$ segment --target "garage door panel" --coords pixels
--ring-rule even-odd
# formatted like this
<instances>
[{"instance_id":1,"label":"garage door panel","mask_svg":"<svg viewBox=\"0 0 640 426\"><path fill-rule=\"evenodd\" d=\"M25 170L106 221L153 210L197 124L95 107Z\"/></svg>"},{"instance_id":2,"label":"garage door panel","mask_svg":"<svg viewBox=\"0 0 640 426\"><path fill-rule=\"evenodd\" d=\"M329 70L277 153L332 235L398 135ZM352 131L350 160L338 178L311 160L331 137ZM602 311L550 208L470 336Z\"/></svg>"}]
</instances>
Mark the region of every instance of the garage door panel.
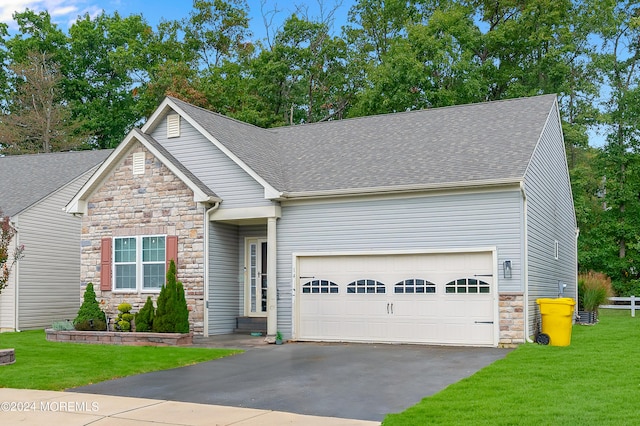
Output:
<instances>
[{"instance_id":1,"label":"garage door panel","mask_svg":"<svg viewBox=\"0 0 640 426\"><path fill-rule=\"evenodd\" d=\"M494 318L495 302L492 273L493 254L489 252L432 254L299 257L300 285L309 280L329 280L339 288L337 294L314 294L298 292L298 326L296 337L301 340L334 340L486 345L491 347L494 343L492 322Z\"/></svg>"}]
</instances>

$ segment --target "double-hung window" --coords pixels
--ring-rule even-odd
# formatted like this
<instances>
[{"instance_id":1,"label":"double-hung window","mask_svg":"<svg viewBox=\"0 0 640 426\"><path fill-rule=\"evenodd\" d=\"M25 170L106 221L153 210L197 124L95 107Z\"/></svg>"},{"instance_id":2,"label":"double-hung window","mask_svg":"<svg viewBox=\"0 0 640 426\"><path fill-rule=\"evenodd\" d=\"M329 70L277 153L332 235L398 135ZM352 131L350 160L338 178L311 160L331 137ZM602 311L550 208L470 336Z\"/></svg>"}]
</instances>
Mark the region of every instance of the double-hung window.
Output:
<instances>
[{"instance_id":1,"label":"double-hung window","mask_svg":"<svg viewBox=\"0 0 640 426\"><path fill-rule=\"evenodd\" d=\"M114 289L126 291L156 291L161 289L165 282L166 254L166 236L138 236L136 237L114 237L113 263L114 271Z\"/></svg>"}]
</instances>

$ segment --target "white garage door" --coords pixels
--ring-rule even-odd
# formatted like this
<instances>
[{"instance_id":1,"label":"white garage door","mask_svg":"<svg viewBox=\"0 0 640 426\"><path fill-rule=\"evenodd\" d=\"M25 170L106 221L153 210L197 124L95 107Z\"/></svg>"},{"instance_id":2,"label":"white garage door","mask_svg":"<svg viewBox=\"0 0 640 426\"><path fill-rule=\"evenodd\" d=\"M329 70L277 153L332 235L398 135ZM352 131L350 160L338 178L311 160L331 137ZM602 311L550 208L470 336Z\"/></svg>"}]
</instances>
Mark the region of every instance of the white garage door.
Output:
<instances>
[{"instance_id":1,"label":"white garage door","mask_svg":"<svg viewBox=\"0 0 640 426\"><path fill-rule=\"evenodd\" d=\"M433 344L494 346L495 297L492 252L471 252L469 253L325 256L298 257L298 272L297 307L298 317L296 337L301 340L426 343Z\"/></svg>"}]
</instances>

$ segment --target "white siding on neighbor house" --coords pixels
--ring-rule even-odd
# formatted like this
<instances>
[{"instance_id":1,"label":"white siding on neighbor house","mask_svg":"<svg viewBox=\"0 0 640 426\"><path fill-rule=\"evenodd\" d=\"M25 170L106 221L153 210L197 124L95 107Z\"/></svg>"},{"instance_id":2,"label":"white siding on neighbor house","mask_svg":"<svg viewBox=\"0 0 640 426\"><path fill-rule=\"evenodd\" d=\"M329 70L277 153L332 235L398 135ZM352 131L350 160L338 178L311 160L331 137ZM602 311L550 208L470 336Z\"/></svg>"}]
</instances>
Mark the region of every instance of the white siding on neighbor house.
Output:
<instances>
[{"instance_id":1,"label":"white siding on neighbor house","mask_svg":"<svg viewBox=\"0 0 640 426\"><path fill-rule=\"evenodd\" d=\"M66 319L74 320L80 305L80 241L81 219L64 212L64 207L94 171L91 170L19 214L18 221L19 243L25 246L24 258L19 262L18 305L18 321L17 328L23 330L50 327L53 322Z\"/></svg>"},{"instance_id":2,"label":"white siding on neighbor house","mask_svg":"<svg viewBox=\"0 0 640 426\"><path fill-rule=\"evenodd\" d=\"M208 307L208 331L209 335L232 333L236 325L236 318L239 314L238 307L241 302L238 280L238 275L240 267L238 261L239 257L238 250L238 226L216 222L210 222L209 255L209 284Z\"/></svg>"},{"instance_id":3,"label":"white siding on neighbor house","mask_svg":"<svg viewBox=\"0 0 640 426\"><path fill-rule=\"evenodd\" d=\"M7 285L0 295L0 331L11 331L15 330L15 290L16 286L15 284L16 270L14 268L9 278ZM9 258L11 258L16 246L18 238L14 237L9 247Z\"/></svg>"},{"instance_id":4,"label":"white siding on neighbor house","mask_svg":"<svg viewBox=\"0 0 640 426\"><path fill-rule=\"evenodd\" d=\"M222 208L230 208L264 206L271 206L272 202L264 198L264 188L205 137L185 120L180 120L181 124L180 137L172 138L166 138L166 116L151 134L163 146L179 161L206 185L214 191L223 201Z\"/></svg>"},{"instance_id":5,"label":"white siding on neighbor house","mask_svg":"<svg viewBox=\"0 0 640 426\"><path fill-rule=\"evenodd\" d=\"M558 297L559 293L558 282L567 284L565 297L576 298L576 268L577 262L575 248L576 221L564 147L558 113L554 107L550 115L525 175L525 186L527 202L528 279L529 331L535 333L535 321L538 310L536 300L541 297L550 298ZM559 258L555 259L555 240L559 241Z\"/></svg>"},{"instance_id":6,"label":"white siding on neighbor house","mask_svg":"<svg viewBox=\"0 0 640 426\"><path fill-rule=\"evenodd\" d=\"M513 265L513 277L505 280L499 273L498 284L499 292L523 292L521 236L521 225L523 216L522 199L520 189L495 192L490 191L427 196L412 198L395 198L309 203L288 203L283 205L281 218L277 223L277 276L279 296L278 305L278 328L287 335L291 334L292 318L292 253L346 251L380 253L405 250L420 251L435 251L443 249L455 249L496 247L499 266L505 260L511 260Z\"/></svg>"}]
</instances>

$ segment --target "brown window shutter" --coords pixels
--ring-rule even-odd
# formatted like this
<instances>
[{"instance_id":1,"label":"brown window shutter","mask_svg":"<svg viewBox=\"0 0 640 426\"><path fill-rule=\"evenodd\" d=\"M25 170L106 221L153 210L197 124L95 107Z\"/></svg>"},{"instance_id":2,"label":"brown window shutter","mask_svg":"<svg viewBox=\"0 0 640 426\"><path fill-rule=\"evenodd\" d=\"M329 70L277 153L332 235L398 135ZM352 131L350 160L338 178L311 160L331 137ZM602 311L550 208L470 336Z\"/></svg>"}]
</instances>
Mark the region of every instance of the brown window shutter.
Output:
<instances>
[{"instance_id":1,"label":"brown window shutter","mask_svg":"<svg viewBox=\"0 0 640 426\"><path fill-rule=\"evenodd\" d=\"M101 259L100 282L100 291L112 291L112 240L109 236L108 238L102 238L101 243Z\"/></svg>"},{"instance_id":2,"label":"brown window shutter","mask_svg":"<svg viewBox=\"0 0 640 426\"><path fill-rule=\"evenodd\" d=\"M171 260L174 260L177 268L178 262L178 236L166 236L166 267L168 271Z\"/></svg>"}]
</instances>

